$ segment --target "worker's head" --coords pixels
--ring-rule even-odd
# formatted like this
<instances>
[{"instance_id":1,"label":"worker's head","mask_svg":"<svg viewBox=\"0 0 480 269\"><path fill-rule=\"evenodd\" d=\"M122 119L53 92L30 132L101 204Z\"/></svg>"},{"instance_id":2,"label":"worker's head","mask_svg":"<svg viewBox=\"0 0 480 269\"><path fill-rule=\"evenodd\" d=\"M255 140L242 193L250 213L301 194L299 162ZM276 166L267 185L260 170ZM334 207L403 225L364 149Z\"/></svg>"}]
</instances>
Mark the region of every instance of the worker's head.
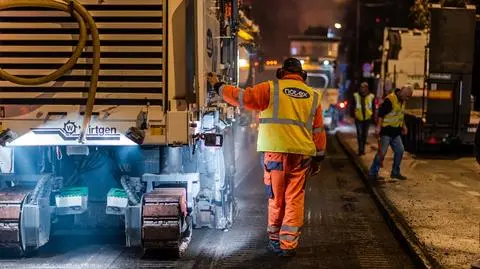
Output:
<instances>
[{"instance_id":1,"label":"worker's head","mask_svg":"<svg viewBox=\"0 0 480 269\"><path fill-rule=\"evenodd\" d=\"M279 79L283 79L282 78L289 74L295 74L299 75L303 78L304 82L307 78L307 73L303 70L301 61L295 58L289 58L284 61L282 68L277 69L276 77Z\"/></svg>"},{"instance_id":2,"label":"worker's head","mask_svg":"<svg viewBox=\"0 0 480 269\"><path fill-rule=\"evenodd\" d=\"M398 94L399 99L404 102L407 101L408 101L409 98L412 97L413 93L413 87L410 85L405 85L399 90L397 96Z\"/></svg>"},{"instance_id":3,"label":"worker's head","mask_svg":"<svg viewBox=\"0 0 480 269\"><path fill-rule=\"evenodd\" d=\"M363 82L363 84L362 82L359 89L359 93L362 95L366 96L369 92L369 84L367 82Z\"/></svg>"}]
</instances>

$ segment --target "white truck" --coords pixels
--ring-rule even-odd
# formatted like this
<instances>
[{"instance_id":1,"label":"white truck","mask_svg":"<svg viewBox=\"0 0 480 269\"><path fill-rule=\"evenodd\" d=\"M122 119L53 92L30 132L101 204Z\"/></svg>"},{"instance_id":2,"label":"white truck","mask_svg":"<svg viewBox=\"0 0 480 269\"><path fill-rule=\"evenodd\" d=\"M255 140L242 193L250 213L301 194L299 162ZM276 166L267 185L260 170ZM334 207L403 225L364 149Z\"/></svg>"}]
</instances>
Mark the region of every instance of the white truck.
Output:
<instances>
[{"instance_id":1,"label":"white truck","mask_svg":"<svg viewBox=\"0 0 480 269\"><path fill-rule=\"evenodd\" d=\"M388 94L395 86L398 87L409 84L414 86L415 94L422 97L424 85L425 64L426 58L427 34L425 31L415 30L404 28L391 28L389 27L384 29L384 42L382 48L382 60L381 77L379 89L377 93L377 97L382 98Z\"/></svg>"},{"instance_id":2,"label":"white truck","mask_svg":"<svg viewBox=\"0 0 480 269\"><path fill-rule=\"evenodd\" d=\"M224 75L226 80L235 82L235 76L238 72L235 23L238 12L237 1L137 0L80 0L36 1L9 0L0 2L0 68L10 74L26 78L35 78L52 73L68 60L73 50L79 50L79 57L63 75L42 83L20 83L2 72L0 84L0 227L0 251L11 251L21 255L45 245L53 233L67 230L73 233L96 228L111 229L124 233L128 247L171 249L179 256L185 252L194 228L204 227L224 229L232 225L235 208L234 195L235 154L232 127L235 123L235 109L224 103L207 89L206 74L213 71ZM84 46L77 45L82 38L82 24L89 34ZM95 28L98 28L100 47L95 46ZM100 66L97 83L94 65L98 59Z\"/></svg>"}]
</instances>

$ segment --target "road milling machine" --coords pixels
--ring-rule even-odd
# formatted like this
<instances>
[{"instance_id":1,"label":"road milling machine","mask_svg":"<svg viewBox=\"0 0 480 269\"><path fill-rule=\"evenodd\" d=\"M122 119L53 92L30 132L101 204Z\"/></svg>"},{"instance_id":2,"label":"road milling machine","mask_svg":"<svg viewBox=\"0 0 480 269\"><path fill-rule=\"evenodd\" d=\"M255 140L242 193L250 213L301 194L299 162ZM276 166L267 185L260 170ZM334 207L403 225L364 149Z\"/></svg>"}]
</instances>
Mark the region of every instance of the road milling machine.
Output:
<instances>
[{"instance_id":1,"label":"road milling machine","mask_svg":"<svg viewBox=\"0 0 480 269\"><path fill-rule=\"evenodd\" d=\"M10 251L22 256L45 245L55 233L81 233L95 229L106 231L115 230L125 233L126 246L147 249L168 249L181 256L185 252L192 235L193 228L229 229L235 213L234 188L235 161L233 128L237 112L209 89L205 75L210 72L221 74L224 80L235 83L238 72L237 55L237 36L238 2L229 0L208 1L204 0L0 0L0 252Z\"/></svg>"}]
</instances>

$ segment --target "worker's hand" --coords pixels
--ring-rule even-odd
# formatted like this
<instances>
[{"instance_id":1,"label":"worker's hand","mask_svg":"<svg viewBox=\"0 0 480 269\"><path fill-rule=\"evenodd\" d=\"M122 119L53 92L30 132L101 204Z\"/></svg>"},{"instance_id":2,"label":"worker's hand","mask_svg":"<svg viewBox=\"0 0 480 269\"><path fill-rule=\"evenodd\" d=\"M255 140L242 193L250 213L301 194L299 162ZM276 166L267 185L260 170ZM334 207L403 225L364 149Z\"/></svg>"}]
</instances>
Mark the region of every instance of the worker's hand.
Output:
<instances>
[{"instance_id":1,"label":"worker's hand","mask_svg":"<svg viewBox=\"0 0 480 269\"><path fill-rule=\"evenodd\" d=\"M408 128L405 126L403 126L402 131L402 135L407 135L408 131Z\"/></svg>"},{"instance_id":2,"label":"worker's hand","mask_svg":"<svg viewBox=\"0 0 480 269\"><path fill-rule=\"evenodd\" d=\"M377 137L381 136L380 135L381 130L381 126L376 126L375 131L376 138Z\"/></svg>"},{"instance_id":3,"label":"worker's hand","mask_svg":"<svg viewBox=\"0 0 480 269\"><path fill-rule=\"evenodd\" d=\"M208 83L213 87L215 86L215 84L219 83L219 81L218 77L216 73L210 72L209 74L208 72L207 79Z\"/></svg>"},{"instance_id":4,"label":"worker's hand","mask_svg":"<svg viewBox=\"0 0 480 269\"><path fill-rule=\"evenodd\" d=\"M312 162L312 163L310 167L310 173L309 171L310 177L311 177L315 176L319 174L321 169L321 163L316 162Z\"/></svg>"},{"instance_id":5,"label":"worker's hand","mask_svg":"<svg viewBox=\"0 0 480 269\"><path fill-rule=\"evenodd\" d=\"M321 169L321 165L325 158L325 155L320 155L322 156L316 156L312 158L312 161L310 165L310 173L309 171L310 176L314 176L318 174L320 174L319 173Z\"/></svg>"}]
</instances>

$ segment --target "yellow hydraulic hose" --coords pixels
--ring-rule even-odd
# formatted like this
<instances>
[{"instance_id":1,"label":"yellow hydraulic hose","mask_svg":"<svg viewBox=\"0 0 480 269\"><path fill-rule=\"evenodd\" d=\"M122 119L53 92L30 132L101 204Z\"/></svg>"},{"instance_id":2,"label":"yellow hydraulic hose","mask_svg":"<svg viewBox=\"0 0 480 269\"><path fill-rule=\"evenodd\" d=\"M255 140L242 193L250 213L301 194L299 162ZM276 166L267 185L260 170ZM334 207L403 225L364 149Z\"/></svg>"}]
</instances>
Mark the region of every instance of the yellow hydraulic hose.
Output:
<instances>
[{"instance_id":1,"label":"yellow hydraulic hose","mask_svg":"<svg viewBox=\"0 0 480 269\"><path fill-rule=\"evenodd\" d=\"M0 11L12 8L21 7L38 7L54 9L70 13L78 22L80 33L78 43L70 59L62 66L57 70L46 76L34 78L26 78L15 76L1 69L0 70L0 77L5 80L22 85L39 85L54 81L72 69L77 62L85 47L88 37L87 24L92 38L93 54L93 60L91 80L82 127L80 138L80 142L84 140L85 131L89 124L93 110L99 75L100 65L100 40L98 30L94 20L90 14L81 4L74 0L0 0Z\"/></svg>"}]
</instances>

